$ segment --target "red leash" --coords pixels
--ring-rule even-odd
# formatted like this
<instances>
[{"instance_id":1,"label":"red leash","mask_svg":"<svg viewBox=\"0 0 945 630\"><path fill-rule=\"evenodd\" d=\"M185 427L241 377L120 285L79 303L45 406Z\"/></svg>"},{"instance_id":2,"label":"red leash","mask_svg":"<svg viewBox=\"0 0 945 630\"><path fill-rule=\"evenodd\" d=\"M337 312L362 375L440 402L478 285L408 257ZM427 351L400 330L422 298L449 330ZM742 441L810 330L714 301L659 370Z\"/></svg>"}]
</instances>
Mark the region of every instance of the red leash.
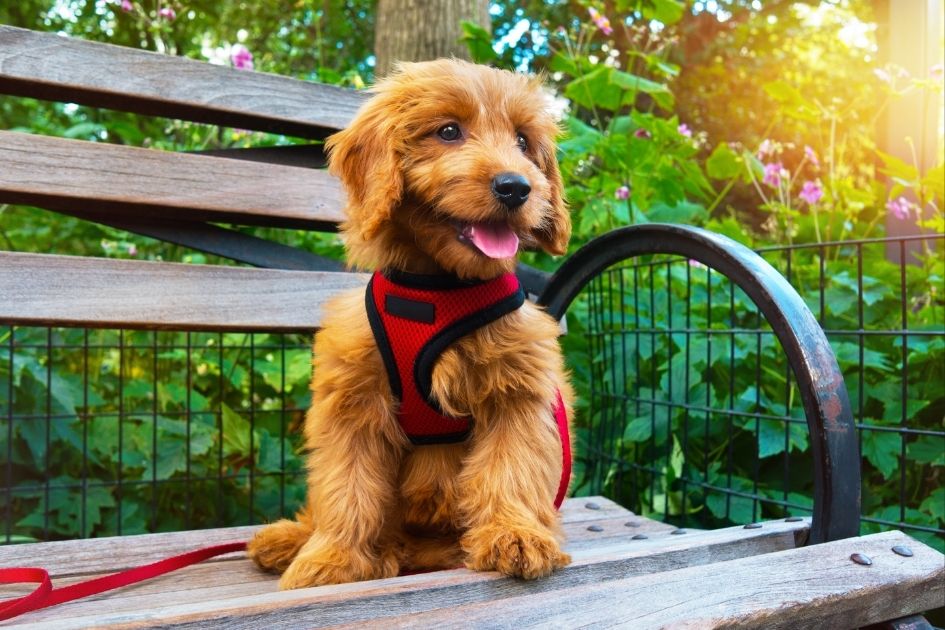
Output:
<instances>
[{"instance_id":1,"label":"red leash","mask_svg":"<svg viewBox=\"0 0 945 630\"><path fill-rule=\"evenodd\" d=\"M7 620L29 612L90 596L156 577L219 555L246 550L246 542L234 542L204 548L175 556L146 565L61 588L54 589L48 571L40 568L14 568L0 569L0 583L39 583L38 587L30 594L17 599L0 602L0 621Z\"/></svg>"}]
</instances>

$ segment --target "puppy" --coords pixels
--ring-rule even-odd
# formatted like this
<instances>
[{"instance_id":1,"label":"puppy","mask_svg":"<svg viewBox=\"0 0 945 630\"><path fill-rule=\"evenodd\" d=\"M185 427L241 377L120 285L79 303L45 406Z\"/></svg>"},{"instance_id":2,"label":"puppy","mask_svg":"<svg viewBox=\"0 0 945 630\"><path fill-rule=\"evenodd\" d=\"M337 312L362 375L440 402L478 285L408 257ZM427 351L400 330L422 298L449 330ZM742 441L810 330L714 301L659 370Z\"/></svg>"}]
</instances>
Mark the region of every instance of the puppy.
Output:
<instances>
[{"instance_id":1,"label":"puppy","mask_svg":"<svg viewBox=\"0 0 945 630\"><path fill-rule=\"evenodd\" d=\"M566 490L571 468L567 418L572 393L564 374L556 321L524 299L513 274L519 248L541 248L556 256L565 252L571 229L555 155L556 126L537 80L452 59L403 65L378 85L349 128L329 138L330 171L341 179L349 197L342 232L351 265L376 271L368 288L341 295L330 302L314 344L313 401L304 424L309 470L307 503L292 520L281 520L264 527L249 544L249 555L263 569L283 572L279 586L284 589L396 576L399 572L461 566L530 579L547 575L571 561L563 550L558 506Z\"/></svg>"}]
</instances>

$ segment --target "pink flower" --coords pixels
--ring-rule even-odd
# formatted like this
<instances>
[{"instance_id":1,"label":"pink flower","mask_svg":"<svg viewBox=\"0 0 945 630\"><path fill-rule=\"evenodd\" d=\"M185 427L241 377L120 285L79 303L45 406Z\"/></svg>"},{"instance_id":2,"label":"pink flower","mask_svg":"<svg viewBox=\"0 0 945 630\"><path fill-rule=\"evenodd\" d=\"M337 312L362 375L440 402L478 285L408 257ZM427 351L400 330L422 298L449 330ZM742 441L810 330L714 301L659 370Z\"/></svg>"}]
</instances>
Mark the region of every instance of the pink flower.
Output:
<instances>
[{"instance_id":1,"label":"pink flower","mask_svg":"<svg viewBox=\"0 0 945 630\"><path fill-rule=\"evenodd\" d=\"M616 189L615 194L615 198L619 200L627 200L630 195L630 189L628 185L624 185Z\"/></svg>"},{"instance_id":2,"label":"pink flower","mask_svg":"<svg viewBox=\"0 0 945 630\"><path fill-rule=\"evenodd\" d=\"M652 137L650 132L647 130L642 128L638 128L634 133L634 137L644 139L649 139Z\"/></svg>"},{"instance_id":3,"label":"pink flower","mask_svg":"<svg viewBox=\"0 0 945 630\"><path fill-rule=\"evenodd\" d=\"M230 56L233 66L238 69L245 70L254 70L253 54L242 44L236 44L232 47Z\"/></svg>"},{"instance_id":4,"label":"pink flower","mask_svg":"<svg viewBox=\"0 0 945 630\"><path fill-rule=\"evenodd\" d=\"M823 197L823 191L819 183L820 182L809 181L805 181L799 194L799 197L810 205L816 204Z\"/></svg>"},{"instance_id":5,"label":"pink flower","mask_svg":"<svg viewBox=\"0 0 945 630\"><path fill-rule=\"evenodd\" d=\"M688 265L691 267L695 268L706 269L707 267L706 265L694 259L688 259Z\"/></svg>"},{"instance_id":6,"label":"pink flower","mask_svg":"<svg viewBox=\"0 0 945 630\"><path fill-rule=\"evenodd\" d=\"M805 144L804 152L807 159L816 167L820 166L818 157L815 151L809 146Z\"/></svg>"},{"instance_id":7,"label":"pink flower","mask_svg":"<svg viewBox=\"0 0 945 630\"><path fill-rule=\"evenodd\" d=\"M757 156L761 159L767 156L775 154L775 145L770 139L765 139L759 146L757 153Z\"/></svg>"},{"instance_id":8,"label":"pink flower","mask_svg":"<svg viewBox=\"0 0 945 630\"><path fill-rule=\"evenodd\" d=\"M692 138L692 131L688 127L687 123L680 123L677 128L678 133L683 136L688 138Z\"/></svg>"},{"instance_id":9,"label":"pink flower","mask_svg":"<svg viewBox=\"0 0 945 630\"><path fill-rule=\"evenodd\" d=\"M910 209L912 205L907 198L901 196L897 199L891 199L887 202L886 207L894 217L900 220L905 220L909 218Z\"/></svg>"},{"instance_id":10,"label":"pink flower","mask_svg":"<svg viewBox=\"0 0 945 630\"><path fill-rule=\"evenodd\" d=\"M609 19L605 16L601 15L597 10L590 6L588 10L592 20L599 29L606 35L610 36L613 32Z\"/></svg>"},{"instance_id":11,"label":"pink flower","mask_svg":"<svg viewBox=\"0 0 945 630\"><path fill-rule=\"evenodd\" d=\"M160 9L158 13L159 17L163 18L169 21L173 21L176 17L176 13L173 8L167 7L163 7L165 8Z\"/></svg>"},{"instance_id":12,"label":"pink flower","mask_svg":"<svg viewBox=\"0 0 945 630\"><path fill-rule=\"evenodd\" d=\"M122 11L127 12L133 12L134 8L130 0L121 0L120 5Z\"/></svg>"},{"instance_id":13,"label":"pink flower","mask_svg":"<svg viewBox=\"0 0 945 630\"><path fill-rule=\"evenodd\" d=\"M776 188L780 186L781 182L781 178L784 173L783 165L779 162L764 164L764 175L763 182L768 185Z\"/></svg>"},{"instance_id":14,"label":"pink flower","mask_svg":"<svg viewBox=\"0 0 945 630\"><path fill-rule=\"evenodd\" d=\"M138 252L135 244L131 244L129 245L128 246L128 255L133 257L137 255Z\"/></svg>"}]
</instances>

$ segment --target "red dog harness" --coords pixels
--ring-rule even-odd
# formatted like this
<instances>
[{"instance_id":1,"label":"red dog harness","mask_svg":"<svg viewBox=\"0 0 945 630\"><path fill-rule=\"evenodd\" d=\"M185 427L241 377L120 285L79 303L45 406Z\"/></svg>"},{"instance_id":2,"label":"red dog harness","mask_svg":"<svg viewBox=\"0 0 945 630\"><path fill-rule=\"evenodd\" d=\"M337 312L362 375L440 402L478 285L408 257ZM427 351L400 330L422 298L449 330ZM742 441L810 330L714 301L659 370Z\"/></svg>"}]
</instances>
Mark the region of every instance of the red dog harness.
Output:
<instances>
[{"instance_id":1,"label":"red dog harness","mask_svg":"<svg viewBox=\"0 0 945 630\"><path fill-rule=\"evenodd\" d=\"M461 442L468 437L473 419L468 417L456 418L445 414L432 394L432 372L436 360L455 341L521 307L526 298L515 274L505 274L488 281L468 282L452 276L426 276L394 271L374 272L366 292L366 305L369 321L386 369L392 392L399 401L398 421L412 443L419 445ZM571 460L566 411L559 392L554 410L563 449L563 470L554 506L560 507L570 478Z\"/></svg>"}]
</instances>

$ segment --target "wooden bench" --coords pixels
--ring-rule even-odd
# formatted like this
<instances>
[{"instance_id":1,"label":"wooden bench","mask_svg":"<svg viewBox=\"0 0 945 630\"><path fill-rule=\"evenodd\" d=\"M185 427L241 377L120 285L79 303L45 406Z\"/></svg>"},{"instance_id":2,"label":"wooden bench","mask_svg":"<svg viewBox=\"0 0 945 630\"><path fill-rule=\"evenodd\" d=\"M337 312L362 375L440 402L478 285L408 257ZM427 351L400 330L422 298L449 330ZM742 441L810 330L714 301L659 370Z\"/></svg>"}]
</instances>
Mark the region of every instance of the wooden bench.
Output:
<instances>
[{"instance_id":1,"label":"wooden bench","mask_svg":"<svg viewBox=\"0 0 945 630\"><path fill-rule=\"evenodd\" d=\"M836 362L815 320L784 279L744 247L703 231L673 226L643 226L612 232L574 255L552 276L523 267L518 271L527 289L558 318L592 277L615 262L651 252L688 256L720 271L745 290L771 324L791 362L804 399L816 461L814 516L710 531L683 530L634 515L603 497L569 499L562 510L574 564L545 580L525 582L458 569L352 584L277 593L275 577L258 571L239 553L124 589L12 620L10 627L167 626L285 627L370 623L399 626L623 625L633 627L856 627L913 614L945 604L945 557L897 531L856 538L859 512L858 454L849 405ZM337 182L317 167L325 165L319 144L187 154L71 140L0 130L0 203L29 204L226 257L258 268L148 262L0 252L0 322L8 324L187 330L310 332L319 326L321 304L338 290L364 285L364 275L344 272L337 262L217 225L221 223L331 231L341 218L343 195ZM364 96L351 91L0 25L0 93L284 134L318 141L348 123ZM218 542L247 539L254 527L0 546L0 567L38 565L48 568L59 586ZM23 594L25 586L4 586L0 596ZM854 553L871 558L869 566L850 560ZM911 549L911 557L892 552L897 545Z\"/></svg>"}]
</instances>

